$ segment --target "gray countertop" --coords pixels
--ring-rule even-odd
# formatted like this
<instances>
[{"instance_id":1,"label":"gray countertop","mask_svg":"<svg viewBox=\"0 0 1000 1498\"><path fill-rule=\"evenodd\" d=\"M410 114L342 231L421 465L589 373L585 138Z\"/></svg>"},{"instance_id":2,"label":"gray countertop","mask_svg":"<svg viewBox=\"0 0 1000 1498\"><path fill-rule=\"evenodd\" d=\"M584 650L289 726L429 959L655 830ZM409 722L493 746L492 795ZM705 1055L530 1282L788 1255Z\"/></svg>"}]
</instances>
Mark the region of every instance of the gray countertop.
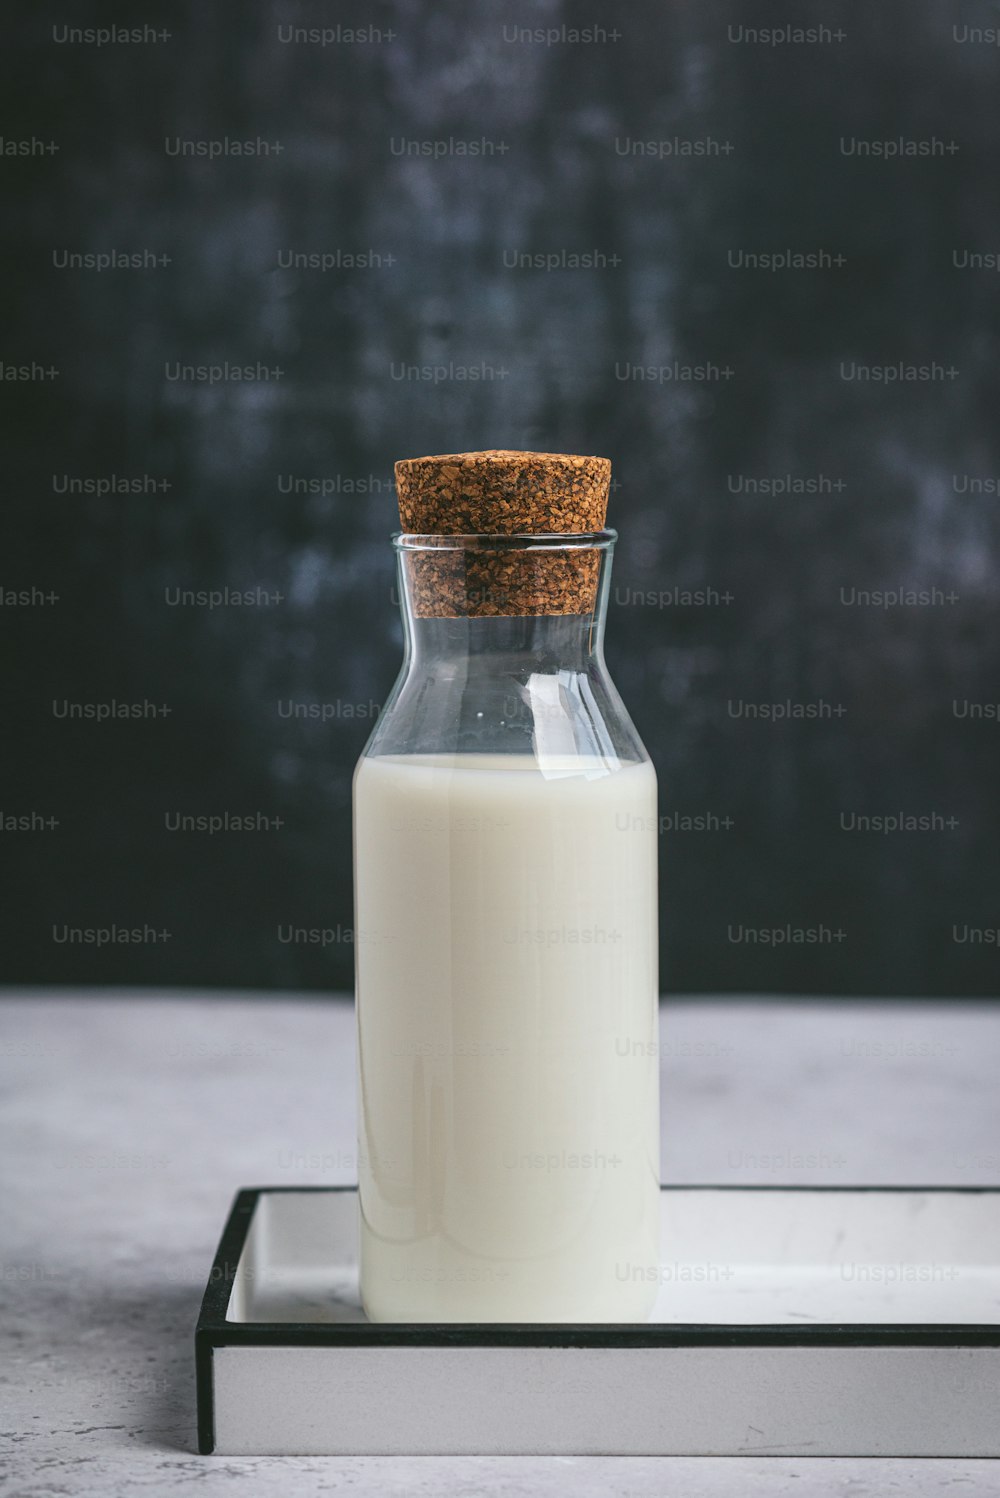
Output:
<instances>
[{"instance_id":1,"label":"gray countertop","mask_svg":"<svg viewBox=\"0 0 1000 1498\"><path fill-rule=\"evenodd\" d=\"M347 1001L293 995L9 991L0 1004L3 1165L2 1254L4 1379L0 1480L11 1495L160 1493L193 1479L206 1497L243 1478L254 1492L308 1495L347 1486L359 1494L516 1494L565 1490L574 1495L818 1493L929 1493L955 1486L964 1494L1000 1493L1000 1472L991 1462L775 1459L465 1458L203 1458L196 1455L192 1333L201 1293L231 1197L241 1185L347 1183L355 1178L353 1014ZM987 1002L717 1000L670 1000L663 1010L663 1178L674 1183L1000 1184L1000 1008Z\"/></svg>"}]
</instances>

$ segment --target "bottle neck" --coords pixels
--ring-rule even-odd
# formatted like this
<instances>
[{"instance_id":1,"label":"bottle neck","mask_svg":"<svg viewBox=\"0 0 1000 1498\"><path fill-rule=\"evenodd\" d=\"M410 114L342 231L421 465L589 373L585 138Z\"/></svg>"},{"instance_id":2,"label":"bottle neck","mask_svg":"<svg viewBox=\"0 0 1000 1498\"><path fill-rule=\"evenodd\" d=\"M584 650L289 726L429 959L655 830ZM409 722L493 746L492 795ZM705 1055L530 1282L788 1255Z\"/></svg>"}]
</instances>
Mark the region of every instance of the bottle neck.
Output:
<instances>
[{"instance_id":1,"label":"bottle neck","mask_svg":"<svg viewBox=\"0 0 1000 1498\"><path fill-rule=\"evenodd\" d=\"M586 774L606 773L647 756L604 667L603 640L614 532L585 537L398 537L397 546L405 645L403 668L365 750L366 755L515 755L534 762L546 773L564 773L565 766L584 765Z\"/></svg>"},{"instance_id":2,"label":"bottle neck","mask_svg":"<svg viewBox=\"0 0 1000 1498\"><path fill-rule=\"evenodd\" d=\"M431 618L415 616L404 595L402 606L405 641L404 669L419 672L428 669L461 671L468 676L512 672L530 660L536 673L551 675L560 671L587 672L603 669L604 601L592 615L491 616L474 618Z\"/></svg>"},{"instance_id":3,"label":"bottle neck","mask_svg":"<svg viewBox=\"0 0 1000 1498\"><path fill-rule=\"evenodd\" d=\"M603 638L615 532L604 532L590 537L396 537L400 595L406 647L405 668L413 670L450 663L472 675L526 667L538 673L577 672L603 668Z\"/></svg>"}]
</instances>

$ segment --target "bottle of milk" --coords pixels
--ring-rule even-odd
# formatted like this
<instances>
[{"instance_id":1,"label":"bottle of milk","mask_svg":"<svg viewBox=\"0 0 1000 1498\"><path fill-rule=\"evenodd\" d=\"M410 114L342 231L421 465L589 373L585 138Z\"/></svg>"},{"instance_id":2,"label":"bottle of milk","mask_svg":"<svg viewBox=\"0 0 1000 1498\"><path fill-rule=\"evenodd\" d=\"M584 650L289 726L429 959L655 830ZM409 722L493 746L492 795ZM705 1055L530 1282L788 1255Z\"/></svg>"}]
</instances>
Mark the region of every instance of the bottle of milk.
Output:
<instances>
[{"instance_id":1,"label":"bottle of milk","mask_svg":"<svg viewBox=\"0 0 1000 1498\"><path fill-rule=\"evenodd\" d=\"M362 1300L370 1320L398 1322L623 1322L646 1319L655 1296L659 1253L657 977L657 802L654 770L605 668L602 643L614 532L603 529L611 464L596 457L494 451L404 460L395 466L403 532L395 538L405 630L404 667L355 772L354 797Z\"/></svg>"}]
</instances>

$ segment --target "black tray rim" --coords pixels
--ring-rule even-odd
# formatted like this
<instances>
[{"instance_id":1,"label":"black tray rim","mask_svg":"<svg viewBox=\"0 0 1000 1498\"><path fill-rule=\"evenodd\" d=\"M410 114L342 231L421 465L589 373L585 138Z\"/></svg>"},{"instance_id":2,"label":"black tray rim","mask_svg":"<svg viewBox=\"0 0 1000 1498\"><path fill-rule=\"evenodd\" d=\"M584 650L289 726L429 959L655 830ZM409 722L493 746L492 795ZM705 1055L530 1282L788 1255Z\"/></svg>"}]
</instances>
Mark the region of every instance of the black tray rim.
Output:
<instances>
[{"instance_id":1,"label":"black tray rim","mask_svg":"<svg viewBox=\"0 0 1000 1498\"><path fill-rule=\"evenodd\" d=\"M258 1202L263 1195L357 1193L356 1184L320 1186L304 1184L240 1188L235 1195L214 1258L194 1333L199 1454L212 1454L215 1446L213 1352L220 1347L341 1347L352 1346L461 1347L730 1348L933 1347L1000 1348L1000 1323L782 1323L778 1324L666 1323L362 1323L230 1322L226 1318L234 1277ZM987 1185L741 1185L701 1183L660 1185L663 1193L684 1192L816 1194L871 1194L1000 1195L1000 1188Z\"/></svg>"}]
</instances>

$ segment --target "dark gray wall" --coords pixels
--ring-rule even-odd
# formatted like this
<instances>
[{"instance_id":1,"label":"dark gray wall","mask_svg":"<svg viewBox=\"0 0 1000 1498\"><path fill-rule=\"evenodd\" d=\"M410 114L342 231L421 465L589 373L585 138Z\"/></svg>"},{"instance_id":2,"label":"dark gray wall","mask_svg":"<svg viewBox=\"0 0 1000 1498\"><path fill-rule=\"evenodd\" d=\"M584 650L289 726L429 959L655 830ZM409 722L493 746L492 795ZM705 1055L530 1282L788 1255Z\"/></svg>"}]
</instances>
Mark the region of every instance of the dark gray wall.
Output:
<instances>
[{"instance_id":1,"label":"dark gray wall","mask_svg":"<svg viewBox=\"0 0 1000 1498\"><path fill-rule=\"evenodd\" d=\"M394 457L494 445L605 453L616 465L611 518L621 531L607 654L661 775L663 814L709 821L663 838L664 977L669 988L950 994L996 991L1000 861L998 580L997 271L965 264L966 252L999 253L1000 48L969 28L997 28L995 6L915 0L835 5L639 0L628 6L413 0L358 6L151 4L124 19L171 33L142 43L61 40L62 28L122 24L117 6L28 7L4 57L5 141L42 141L41 155L0 157L6 195L4 363L58 369L57 377L0 381L8 476L3 588L58 594L58 601L3 602L9 731L1 834L16 885L4 913L7 980L329 986L351 979L350 774L397 665L401 637L390 596ZM169 831L168 815L229 813L281 818L280 829L212 835ZM174 588L280 592L280 601L247 607L171 606ZM228 362L283 371L244 383L169 379L172 366ZM68 720L63 703L151 702L171 711L138 720ZM99 271L60 265L65 254L112 251L169 256L169 264ZM284 27L379 27L382 39L325 45L282 40ZM175 143L230 140L280 145L268 156L183 157ZM169 939L101 945L64 942L65 930L150 927ZM603 27L595 42L510 40L513 27ZM326 270L280 268L284 256L369 254L382 263ZM820 268L749 269L739 257L785 251L830 257ZM57 493L67 477L163 485L143 493ZM594 269L510 267L510 256L597 254ZM400 366L478 366L485 379L398 378ZM858 831L855 817L929 817L927 830ZM855 603L858 591L910 588L928 599L883 607ZM754 41L750 27L821 27L820 40ZM749 720L745 705L786 704L821 717ZM280 941L287 924L333 931L327 947ZM812 932L819 941L738 941L745 929ZM282 717L289 703L329 705L327 723ZM289 480L318 480L319 493L285 493ZM885 379L898 368L929 367L929 378ZM435 156L396 154L424 141Z\"/></svg>"}]
</instances>

